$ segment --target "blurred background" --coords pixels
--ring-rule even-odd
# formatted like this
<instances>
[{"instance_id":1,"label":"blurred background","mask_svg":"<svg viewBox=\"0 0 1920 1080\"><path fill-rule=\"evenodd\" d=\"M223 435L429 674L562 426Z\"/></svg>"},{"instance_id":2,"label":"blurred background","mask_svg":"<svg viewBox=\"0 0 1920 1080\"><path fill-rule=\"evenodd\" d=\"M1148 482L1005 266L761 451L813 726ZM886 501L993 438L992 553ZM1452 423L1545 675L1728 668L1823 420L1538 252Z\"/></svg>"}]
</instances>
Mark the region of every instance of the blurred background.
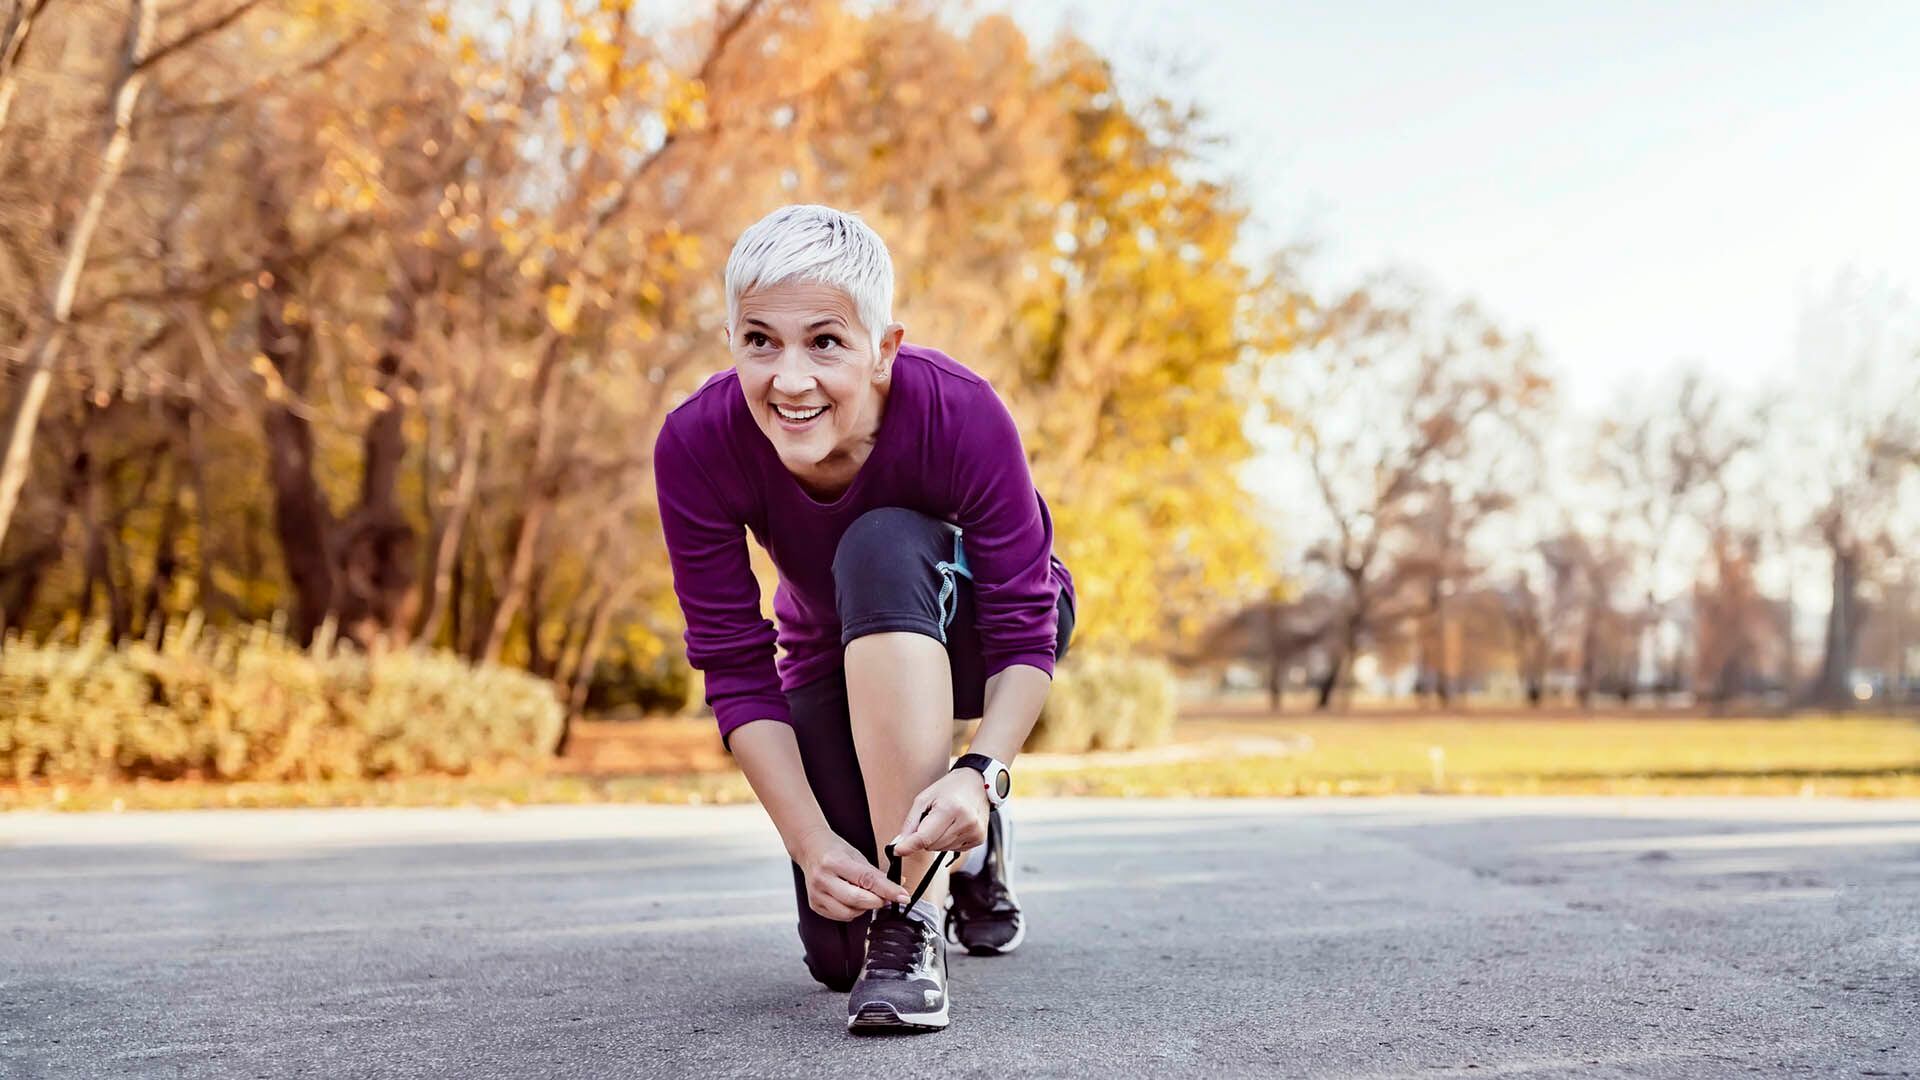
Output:
<instances>
[{"instance_id":1,"label":"blurred background","mask_svg":"<svg viewBox=\"0 0 1920 1080\"><path fill-rule=\"evenodd\" d=\"M1040 790L1225 793L1511 790L1920 791L1920 215L1920 142L1911 138L1920 20L1903 5L1478 5L1466 12L1393 1L1277 14L1261 3L988 4L566 0L0 0L0 347L6 370L0 511L0 805L563 798L748 798L701 713L652 500L650 449L662 415L727 361L720 273L734 236L777 204L816 201L860 212L892 245L907 333L989 376L1013 410L1081 596L1081 624L1022 778Z\"/></svg>"}]
</instances>

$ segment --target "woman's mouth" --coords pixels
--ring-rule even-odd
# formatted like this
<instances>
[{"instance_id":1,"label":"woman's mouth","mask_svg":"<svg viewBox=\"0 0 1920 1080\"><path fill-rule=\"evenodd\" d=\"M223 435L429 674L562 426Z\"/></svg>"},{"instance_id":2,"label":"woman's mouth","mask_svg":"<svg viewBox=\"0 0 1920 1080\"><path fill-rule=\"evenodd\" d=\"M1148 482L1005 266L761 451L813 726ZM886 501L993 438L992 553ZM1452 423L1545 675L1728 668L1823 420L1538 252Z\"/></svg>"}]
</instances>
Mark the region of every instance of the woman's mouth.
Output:
<instances>
[{"instance_id":1,"label":"woman's mouth","mask_svg":"<svg viewBox=\"0 0 1920 1080\"><path fill-rule=\"evenodd\" d=\"M802 430L807 428L830 407L825 405L802 407L792 407L775 404L773 410L782 427L788 430Z\"/></svg>"}]
</instances>

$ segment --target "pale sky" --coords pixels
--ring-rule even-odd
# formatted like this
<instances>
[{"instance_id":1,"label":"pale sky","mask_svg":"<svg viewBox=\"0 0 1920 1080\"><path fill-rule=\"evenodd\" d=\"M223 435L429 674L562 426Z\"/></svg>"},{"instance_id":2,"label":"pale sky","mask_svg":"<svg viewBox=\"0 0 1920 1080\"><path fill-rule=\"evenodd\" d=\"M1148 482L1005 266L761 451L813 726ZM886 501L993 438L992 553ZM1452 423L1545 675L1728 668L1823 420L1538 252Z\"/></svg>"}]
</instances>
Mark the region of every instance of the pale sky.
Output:
<instances>
[{"instance_id":1,"label":"pale sky","mask_svg":"<svg viewBox=\"0 0 1920 1080\"><path fill-rule=\"evenodd\" d=\"M1388 263L1413 268L1447 290L1476 297L1510 328L1535 332L1576 408L1595 409L1620 387L1693 362L1742 385L1789 369L1801 304L1847 266L1920 288L1920 2L1567 2L1438 4L1409 0L1280 5L1249 0L1019 0L1009 5L1029 33L1045 41L1064 20L1118 63L1124 80L1198 101L1231 144L1220 164L1242 180L1264 241L1317 243L1310 279L1332 287Z\"/></svg>"}]
</instances>

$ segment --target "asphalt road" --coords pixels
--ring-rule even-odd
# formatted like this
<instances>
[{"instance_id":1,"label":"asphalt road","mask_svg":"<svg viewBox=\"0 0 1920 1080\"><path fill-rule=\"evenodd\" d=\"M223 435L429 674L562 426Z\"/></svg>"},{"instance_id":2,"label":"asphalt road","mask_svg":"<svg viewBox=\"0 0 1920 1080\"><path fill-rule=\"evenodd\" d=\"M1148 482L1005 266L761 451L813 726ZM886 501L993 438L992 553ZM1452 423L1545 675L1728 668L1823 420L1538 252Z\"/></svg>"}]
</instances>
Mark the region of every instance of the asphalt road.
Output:
<instances>
[{"instance_id":1,"label":"asphalt road","mask_svg":"<svg viewBox=\"0 0 1920 1080\"><path fill-rule=\"evenodd\" d=\"M953 1026L943 1033L874 1040L844 1034L844 998L812 985L799 960L787 866L758 808L631 807L0 816L0 1076L328 1077L917 1076L1908 1076L1920 1074L1920 803L1797 800L1399 799L1259 802L1059 801L1022 806L1019 890L1033 920L1027 943L1014 957L953 959Z\"/></svg>"}]
</instances>

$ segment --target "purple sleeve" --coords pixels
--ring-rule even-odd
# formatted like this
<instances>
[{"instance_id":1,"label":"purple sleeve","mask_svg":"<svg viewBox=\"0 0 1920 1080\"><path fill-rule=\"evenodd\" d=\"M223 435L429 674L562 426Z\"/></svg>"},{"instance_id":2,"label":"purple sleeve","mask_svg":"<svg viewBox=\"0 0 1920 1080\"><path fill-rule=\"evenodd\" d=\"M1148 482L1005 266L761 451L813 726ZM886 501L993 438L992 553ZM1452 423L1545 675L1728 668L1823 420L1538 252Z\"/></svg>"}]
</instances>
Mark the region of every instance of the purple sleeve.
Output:
<instances>
[{"instance_id":1,"label":"purple sleeve","mask_svg":"<svg viewBox=\"0 0 1920 1080\"><path fill-rule=\"evenodd\" d=\"M790 710L774 665L775 627L762 613L759 584L751 568L743 525L728 513L698 458L687 449L670 424L664 425L655 445L654 468L659 511L671 563L674 588L684 617L686 655L691 666L706 673L706 701L714 710L723 742L737 728L753 720L772 719L791 724Z\"/></svg>"},{"instance_id":2,"label":"purple sleeve","mask_svg":"<svg viewBox=\"0 0 1920 1080\"><path fill-rule=\"evenodd\" d=\"M1007 408L990 386L983 385L956 440L955 489L958 499L958 521L977 600L977 619L988 678L1013 664L1026 664L1053 673L1058 614L1058 587L1051 577L1052 528L1041 509L1018 430Z\"/></svg>"}]
</instances>

